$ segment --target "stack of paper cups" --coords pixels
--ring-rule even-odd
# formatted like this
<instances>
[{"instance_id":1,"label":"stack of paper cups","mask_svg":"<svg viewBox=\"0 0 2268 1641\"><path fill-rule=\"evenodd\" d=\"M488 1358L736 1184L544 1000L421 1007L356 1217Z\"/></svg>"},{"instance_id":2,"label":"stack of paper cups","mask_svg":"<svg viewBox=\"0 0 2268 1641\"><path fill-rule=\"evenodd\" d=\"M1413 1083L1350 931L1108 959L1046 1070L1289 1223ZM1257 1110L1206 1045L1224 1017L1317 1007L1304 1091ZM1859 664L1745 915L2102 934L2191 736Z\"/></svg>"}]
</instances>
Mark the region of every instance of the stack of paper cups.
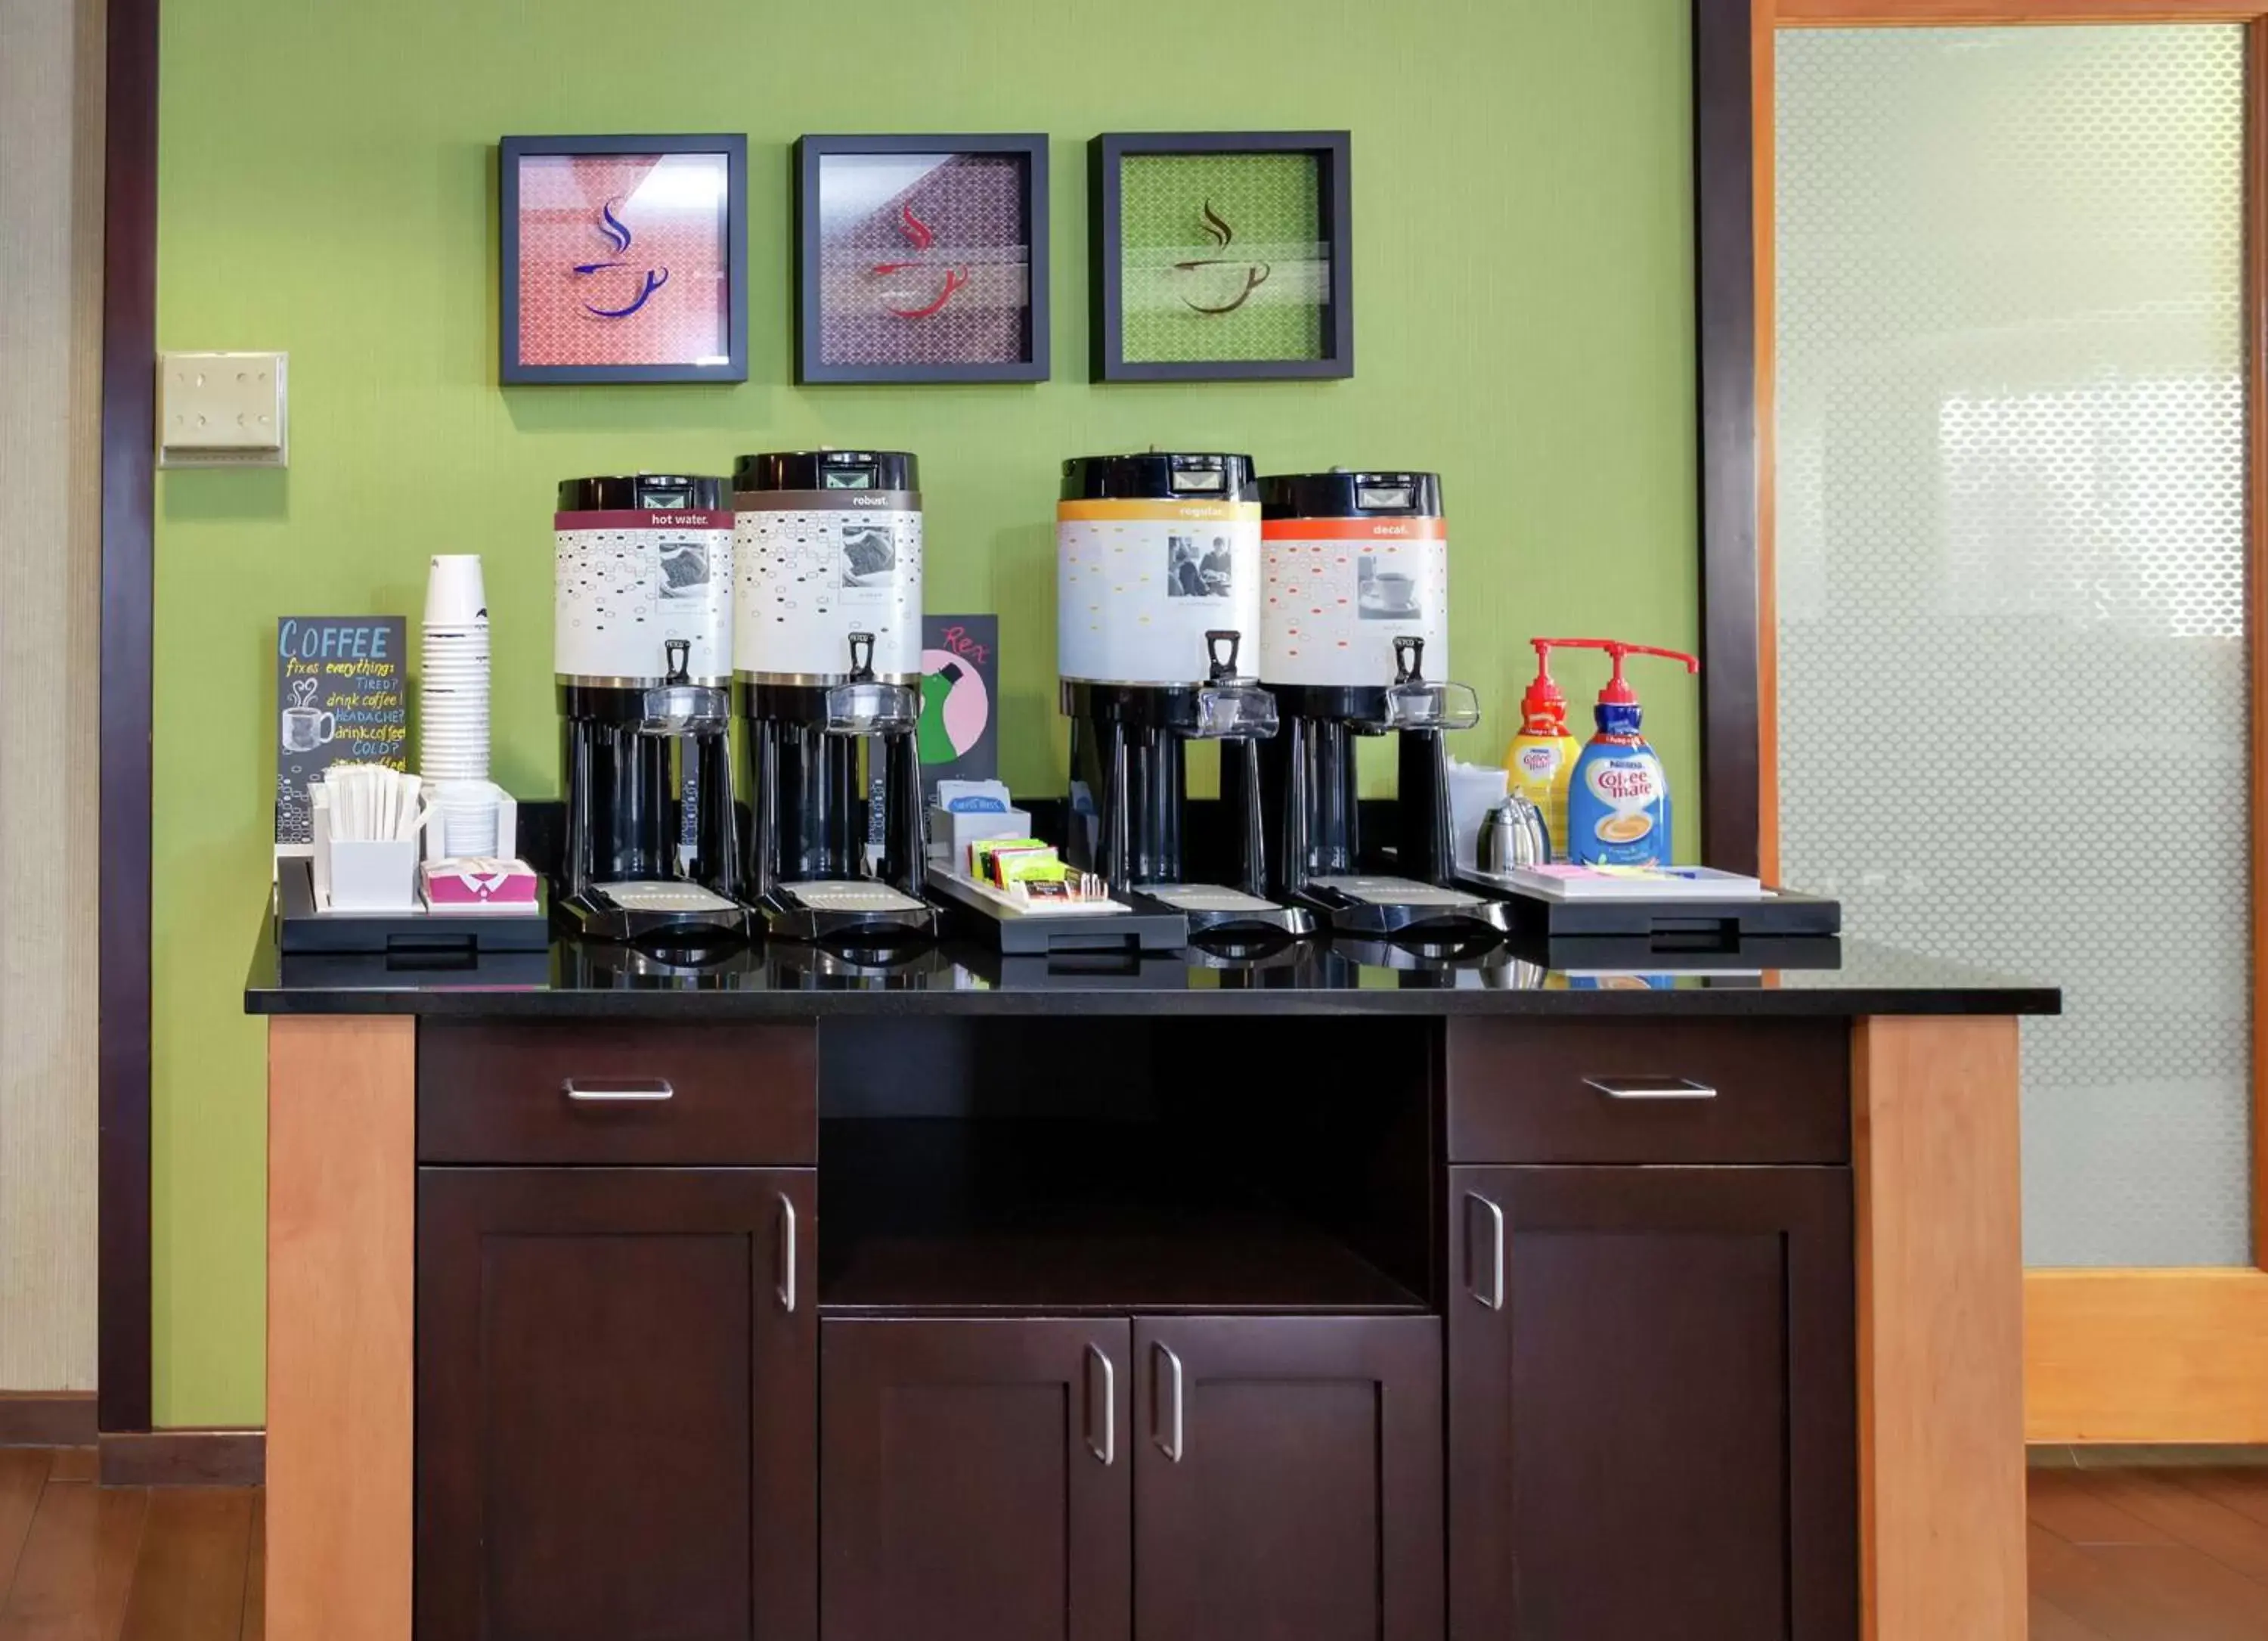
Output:
<instances>
[{"instance_id":1,"label":"stack of paper cups","mask_svg":"<svg viewBox=\"0 0 2268 1641\"><path fill-rule=\"evenodd\" d=\"M420 773L433 783L487 782L490 771L490 633L480 558L476 555L436 555L431 560L423 625Z\"/></svg>"}]
</instances>

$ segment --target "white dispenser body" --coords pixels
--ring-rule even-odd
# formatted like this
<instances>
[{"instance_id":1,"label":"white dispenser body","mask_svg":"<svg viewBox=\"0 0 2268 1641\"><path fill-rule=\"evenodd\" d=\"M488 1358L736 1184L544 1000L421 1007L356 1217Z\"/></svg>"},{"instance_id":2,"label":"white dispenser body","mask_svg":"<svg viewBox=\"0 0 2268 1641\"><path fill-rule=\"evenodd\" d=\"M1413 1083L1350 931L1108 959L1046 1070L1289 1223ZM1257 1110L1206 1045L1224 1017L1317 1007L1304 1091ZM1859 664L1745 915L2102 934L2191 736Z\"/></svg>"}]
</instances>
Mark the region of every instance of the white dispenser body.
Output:
<instances>
[{"instance_id":1,"label":"white dispenser body","mask_svg":"<svg viewBox=\"0 0 2268 1641\"><path fill-rule=\"evenodd\" d=\"M795 684L840 679L850 670L850 634L873 634L873 669L881 680L917 684L921 676L923 517L917 492L848 491L747 491L736 495L736 580L733 668L746 680Z\"/></svg>"},{"instance_id":2,"label":"white dispenser body","mask_svg":"<svg viewBox=\"0 0 2268 1641\"><path fill-rule=\"evenodd\" d=\"M1208 672L1207 631L1229 629L1242 634L1248 657L1261 629L1261 509L1256 503L1188 499L1067 500L1058 503L1058 676L1068 680L1104 684L1188 684L1204 682Z\"/></svg>"},{"instance_id":3,"label":"white dispenser body","mask_svg":"<svg viewBox=\"0 0 2268 1641\"><path fill-rule=\"evenodd\" d=\"M591 683L659 682L667 676L666 645L676 639L688 643L688 676L695 683L729 683L733 648L733 518L726 511L627 509L555 514L555 675Z\"/></svg>"},{"instance_id":4,"label":"white dispenser body","mask_svg":"<svg viewBox=\"0 0 2268 1641\"><path fill-rule=\"evenodd\" d=\"M1270 519L1263 528L1263 607L1257 675L1264 684L1377 688L1395 681L1396 638L1422 639L1422 672L1431 681L1447 677L1447 545L1445 521L1439 516Z\"/></svg>"}]
</instances>

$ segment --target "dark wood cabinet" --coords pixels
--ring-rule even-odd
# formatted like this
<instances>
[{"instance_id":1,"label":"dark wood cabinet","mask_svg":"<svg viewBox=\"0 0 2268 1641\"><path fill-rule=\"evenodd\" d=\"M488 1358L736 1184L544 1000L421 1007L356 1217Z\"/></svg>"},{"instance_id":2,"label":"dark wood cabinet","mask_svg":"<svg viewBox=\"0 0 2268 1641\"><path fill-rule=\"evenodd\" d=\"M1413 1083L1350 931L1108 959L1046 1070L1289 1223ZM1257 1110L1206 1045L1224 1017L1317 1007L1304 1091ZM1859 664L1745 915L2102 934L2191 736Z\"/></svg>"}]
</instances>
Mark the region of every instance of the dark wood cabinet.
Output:
<instances>
[{"instance_id":1,"label":"dark wood cabinet","mask_svg":"<svg viewBox=\"0 0 2268 1641\"><path fill-rule=\"evenodd\" d=\"M803 1169L421 1168L417 1203L416 1632L419 1641L610 1641L637 1635L685 1641L808 1641L816 1632L814 1176Z\"/></svg>"},{"instance_id":2,"label":"dark wood cabinet","mask_svg":"<svg viewBox=\"0 0 2268 1641\"><path fill-rule=\"evenodd\" d=\"M1461 1637L1550 1641L1663 1635L1686 1641L1851 1641L1858 1627L1853 1259L1850 1172L1837 1168L1467 1167L1450 1171L1447 1318L1450 1634Z\"/></svg>"},{"instance_id":3,"label":"dark wood cabinet","mask_svg":"<svg viewBox=\"0 0 2268 1641\"><path fill-rule=\"evenodd\" d=\"M1432 1641L1442 1633L1440 1334L1437 1318L1394 1316L828 1320L822 1327L822 1630L827 1641Z\"/></svg>"},{"instance_id":4,"label":"dark wood cabinet","mask_svg":"<svg viewBox=\"0 0 2268 1641\"><path fill-rule=\"evenodd\" d=\"M828 1320L822 1328L823 1635L833 1641L1126 1641L1131 1626L1129 1468L1134 1460L1128 1322L1113 1319Z\"/></svg>"},{"instance_id":5,"label":"dark wood cabinet","mask_svg":"<svg viewBox=\"0 0 2268 1641\"><path fill-rule=\"evenodd\" d=\"M1142 1319L1134 1323L1134 1400L1138 1432L1133 1462L1136 1641L1439 1641L1443 1623L1440 1323L1433 1317L1215 1318Z\"/></svg>"}]
</instances>

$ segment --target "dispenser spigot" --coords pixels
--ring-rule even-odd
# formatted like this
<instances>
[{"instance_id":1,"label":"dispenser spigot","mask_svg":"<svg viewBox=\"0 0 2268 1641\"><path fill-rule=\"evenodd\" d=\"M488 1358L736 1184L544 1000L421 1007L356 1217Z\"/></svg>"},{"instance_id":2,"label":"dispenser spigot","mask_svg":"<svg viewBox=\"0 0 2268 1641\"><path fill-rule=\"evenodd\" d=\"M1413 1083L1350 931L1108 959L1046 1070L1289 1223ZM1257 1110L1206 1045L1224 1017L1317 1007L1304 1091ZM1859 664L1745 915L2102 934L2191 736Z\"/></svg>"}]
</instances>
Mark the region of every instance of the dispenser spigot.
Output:
<instances>
[{"instance_id":1,"label":"dispenser spigot","mask_svg":"<svg viewBox=\"0 0 2268 1641\"><path fill-rule=\"evenodd\" d=\"M872 660L876 636L871 632L853 632L848 635L851 662L850 680L854 682L869 682L874 678Z\"/></svg>"},{"instance_id":2,"label":"dispenser spigot","mask_svg":"<svg viewBox=\"0 0 2268 1641\"><path fill-rule=\"evenodd\" d=\"M1241 644L1241 632L1236 630L1208 630L1204 635L1210 660L1210 679L1215 683L1236 677Z\"/></svg>"},{"instance_id":3,"label":"dispenser spigot","mask_svg":"<svg viewBox=\"0 0 2268 1641\"><path fill-rule=\"evenodd\" d=\"M674 686L689 683L689 640L683 639L671 639L665 641L666 669L666 684Z\"/></svg>"},{"instance_id":4,"label":"dispenser spigot","mask_svg":"<svg viewBox=\"0 0 2268 1641\"><path fill-rule=\"evenodd\" d=\"M1393 641L1396 667L1395 684L1419 683L1423 681L1421 669L1424 638L1414 635L1396 635Z\"/></svg>"}]
</instances>

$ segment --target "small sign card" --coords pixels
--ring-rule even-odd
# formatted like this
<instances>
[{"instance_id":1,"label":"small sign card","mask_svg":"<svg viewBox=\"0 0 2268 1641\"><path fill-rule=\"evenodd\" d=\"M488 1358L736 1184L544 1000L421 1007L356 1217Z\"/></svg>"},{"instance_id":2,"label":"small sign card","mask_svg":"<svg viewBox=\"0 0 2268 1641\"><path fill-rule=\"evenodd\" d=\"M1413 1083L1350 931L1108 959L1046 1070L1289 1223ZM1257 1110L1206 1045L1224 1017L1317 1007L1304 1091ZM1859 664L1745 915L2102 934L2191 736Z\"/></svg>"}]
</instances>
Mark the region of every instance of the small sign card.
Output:
<instances>
[{"instance_id":1,"label":"small sign card","mask_svg":"<svg viewBox=\"0 0 2268 1641\"><path fill-rule=\"evenodd\" d=\"M989 613L971 615L924 615L921 715L917 733L925 794L933 795L939 779L990 780L998 776L998 615Z\"/></svg>"},{"instance_id":2,"label":"small sign card","mask_svg":"<svg viewBox=\"0 0 2268 1641\"><path fill-rule=\"evenodd\" d=\"M401 770L407 766L406 619L398 617L285 617L279 620L276 654L277 749L275 787L276 845L286 853L303 853L313 842L309 787L335 764L361 762Z\"/></svg>"}]
</instances>

